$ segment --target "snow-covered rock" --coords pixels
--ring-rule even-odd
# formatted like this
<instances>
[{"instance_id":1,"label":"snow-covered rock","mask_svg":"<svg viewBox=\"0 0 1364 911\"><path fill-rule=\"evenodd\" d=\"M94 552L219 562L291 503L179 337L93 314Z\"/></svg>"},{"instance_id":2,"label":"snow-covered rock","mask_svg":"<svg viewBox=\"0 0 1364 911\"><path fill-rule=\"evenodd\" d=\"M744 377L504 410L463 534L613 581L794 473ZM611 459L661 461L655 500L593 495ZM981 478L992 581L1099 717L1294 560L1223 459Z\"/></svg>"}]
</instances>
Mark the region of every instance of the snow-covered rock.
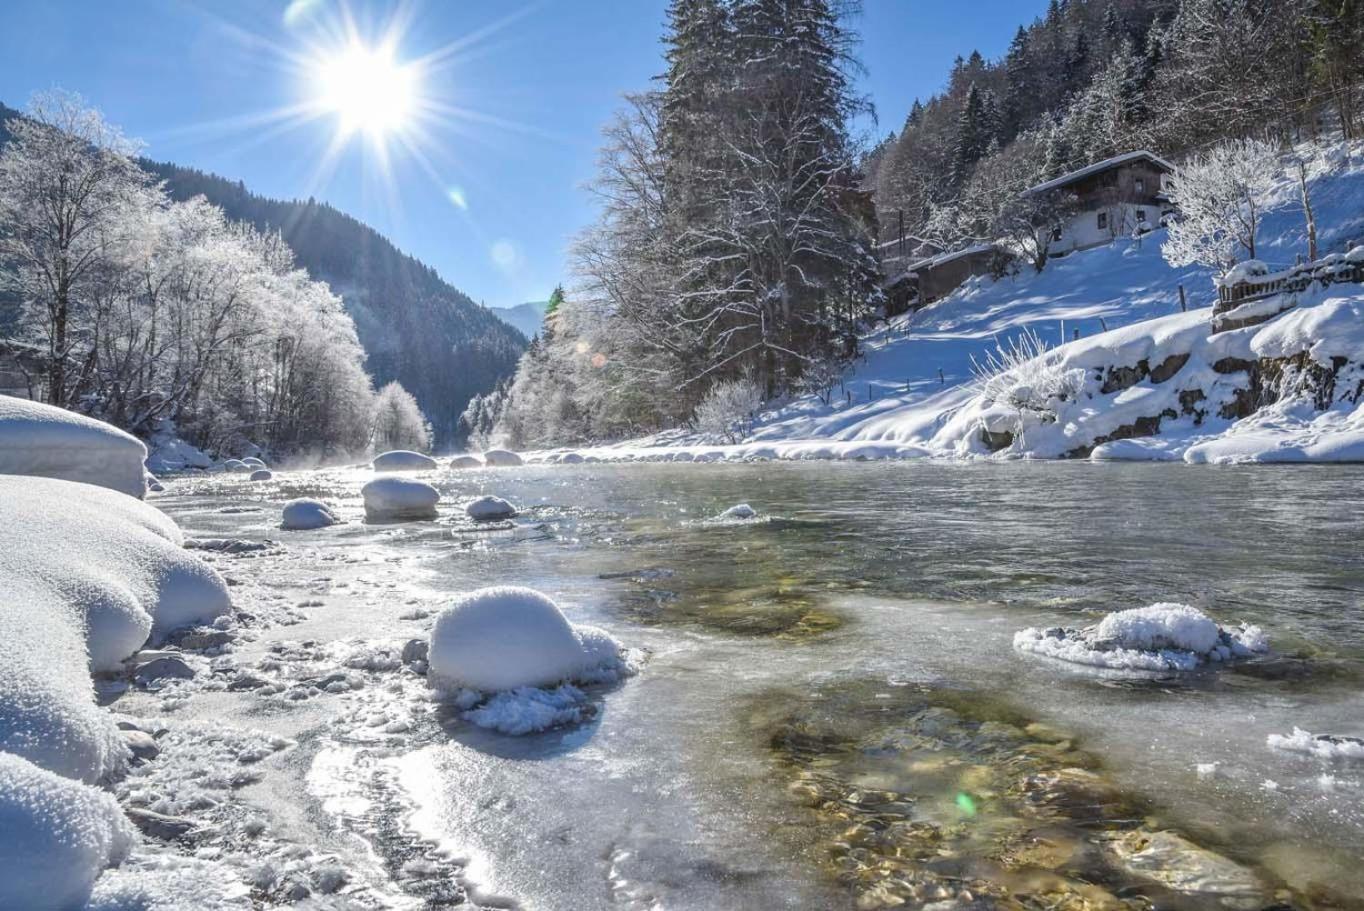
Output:
<instances>
[{"instance_id":1,"label":"snow-covered rock","mask_svg":"<svg viewBox=\"0 0 1364 911\"><path fill-rule=\"evenodd\" d=\"M180 627L209 623L231 610L226 583L209 565L181 547L182 535L171 520L154 507L109 489L55 479L0 476L0 643L6 651L0 665L0 750L18 753L51 770L86 781L96 781L120 765L125 751L106 717L95 711L89 671L113 671L148 640L155 642Z\"/></svg>"},{"instance_id":2,"label":"snow-covered rock","mask_svg":"<svg viewBox=\"0 0 1364 911\"><path fill-rule=\"evenodd\" d=\"M561 464L579 464L584 462L584 458L579 452L568 452L561 455L557 461Z\"/></svg>"},{"instance_id":3,"label":"snow-covered rock","mask_svg":"<svg viewBox=\"0 0 1364 911\"><path fill-rule=\"evenodd\" d=\"M245 461L233 458L229 458L223 462L223 469L229 472L239 473L252 471L251 467Z\"/></svg>"},{"instance_id":4,"label":"snow-covered rock","mask_svg":"<svg viewBox=\"0 0 1364 911\"><path fill-rule=\"evenodd\" d=\"M398 520L435 518L437 514L436 506L440 498L439 492L432 486L423 482L401 478L386 477L373 480L365 484L361 490L367 517L372 520Z\"/></svg>"},{"instance_id":5,"label":"snow-covered rock","mask_svg":"<svg viewBox=\"0 0 1364 911\"><path fill-rule=\"evenodd\" d=\"M191 469L211 469L214 464L214 460L201 450L182 439L176 433L172 423L153 434L149 445L150 453L146 460L147 468L152 472L161 473Z\"/></svg>"},{"instance_id":6,"label":"snow-covered rock","mask_svg":"<svg viewBox=\"0 0 1364 911\"><path fill-rule=\"evenodd\" d=\"M725 509L717 518L724 520L745 520L754 518L758 515L757 511L748 503L740 503Z\"/></svg>"},{"instance_id":7,"label":"snow-covered rock","mask_svg":"<svg viewBox=\"0 0 1364 911\"><path fill-rule=\"evenodd\" d=\"M105 868L122 862L136 841L136 833L112 795L36 766L22 757L0 752L0 908L27 911L68 911L83 907L97 878Z\"/></svg>"},{"instance_id":8,"label":"snow-covered rock","mask_svg":"<svg viewBox=\"0 0 1364 911\"><path fill-rule=\"evenodd\" d=\"M1246 657L1269 650L1267 641L1260 627L1221 628L1204 613L1190 606L1176 603L1159 603L1145 607L1115 612L1107 616L1097 625L1084 628L1028 628L1015 634L1014 645L1017 649L1068 662L1112 669L1153 671L1192 670L1205 663Z\"/></svg>"},{"instance_id":9,"label":"snow-covered rock","mask_svg":"<svg viewBox=\"0 0 1364 911\"><path fill-rule=\"evenodd\" d=\"M286 503L282 511L282 528L290 530L311 530L337 524L341 521L326 502L310 498L297 498Z\"/></svg>"},{"instance_id":10,"label":"snow-covered rock","mask_svg":"<svg viewBox=\"0 0 1364 911\"><path fill-rule=\"evenodd\" d=\"M109 488L140 499L145 495L144 464L147 454L146 446L133 436L106 423L45 404L8 396L0 396L0 474L36 476L82 482Z\"/></svg>"},{"instance_id":11,"label":"snow-covered rock","mask_svg":"<svg viewBox=\"0 0 1364 911\"><path fill-rule=\"evenodd\" d=\"M483 461L476 456L466 454L453 457L449 463L449 469L455 469L480 468L484 465Z\"/></svg>"},{"instance_id":12,"label":"snow-covered rock","mask_svg":"<svg viewBox=\"0 0 1364 911\"><path fill-rule=\"evenodd\" d=\"M1351 737L1325 734L1315 735L1296 726L1291 735L1270 734L1267 738L1268 745L1276 749L1307 754L1324 760L1364 760L1364 738Z\"/></svg>"},{"instance_id":13,"label":"snow-covered rock","mask_svg":"<svg viewBox=\"0 0 1364 911\"><path fill-rule=\"evenodd\" d=\"M483 457L486 464L493 467L510 467L524 465L524 460L517 453L501 449L492 449L484 452Z\"/></svg>"},{"instance_id":14,"label":"snow-covered rock","mask_svg":"<svg viewBox=\"0 0 1364 911\"><path fill-rule=\"evenodd\" d=\"M599 679L604 670L618 669L622 664L622 648L608 633L594 627L572 625L552 599L536 590L518 587L496 587L477 590L463 596L437 616L430 638L429 657L430 679L442 688L465 688L486 693Z\"/></svg>"},{"instance_id":15,"label":"snow-covered rock","mask_svg":"<svg viewBox=\"0 0 1364 911\"><path fill-rule=\"evenodd\" d=\"M249 480L254 481L267 481L273 479L273 473L268 469L260 468L253 471L249 476Z\"/></svg>"},{"instance_id":16,"label":"snow-covered rock","mask_svg":"<svg viewBox=\"0 0 1364 911\"><path fill-rule=\"evenodd\" d=\"M241 462L254 469L266 469L269 467L264 461L259 458L254 456L242 458Z\"/></svg>"},{"instance_id":17,"label":"snow-covered rock","mask_svg":"<svg viewBox=\"0 0 1364 911\"><path fill-rule=\"evenodd\" d=\"M467 515L471 518L477 520L497 520L513 518L517 515L518 511L510 502L497 496L487 495L472 500L466 504L465 509Z\"/></svg>"},{"instance_id":18,"label":"snow-covered rock","mask_svg":"<svg viewBox=\"0 0 1364 911\"><path fill-rule=\"evenodd\" d=\"M376 455L372 461L373 470L384 472L421 471L434 469L439 466L435 459L417 452L406 450L395 450Z\"/></svg>"}]
</instances>

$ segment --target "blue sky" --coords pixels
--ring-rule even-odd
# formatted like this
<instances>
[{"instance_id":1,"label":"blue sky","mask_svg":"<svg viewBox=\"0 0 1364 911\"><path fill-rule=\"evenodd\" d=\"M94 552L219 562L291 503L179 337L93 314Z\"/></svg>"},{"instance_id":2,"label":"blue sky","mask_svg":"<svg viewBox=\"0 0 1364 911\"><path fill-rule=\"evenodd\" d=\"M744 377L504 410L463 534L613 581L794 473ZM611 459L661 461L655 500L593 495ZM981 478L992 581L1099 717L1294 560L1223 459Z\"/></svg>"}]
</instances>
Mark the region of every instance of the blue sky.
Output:
<instances>
[{"instance_id":1,"label":"blue sky","mask_svg":"<svg viewBox=\"0 0 1364 911\"><path fill-rule=\"evenodd\" d=\"M399 64L440 55L414 78L423 114L401 134L384 133L388 165L383 167L376 139L362 130L338 140L339 112L316 108L323 91L312 59L330 59L346 42L339 0L295 0L288 19L284 0L118 0L5 0L0 7L0 101L21 108L33 91L56 86L79 92L129 134L146 142L146 154L242 180L257 193L284 198L316 196L372 225L477 300L499 307L544 297L565 275L566 249L573 233L593 218L592 199L581 187L592 176L600 126L609 119L622 92L646 88L662 68L660 39L666 0L430 0L424 2L347 4L355 32L370 44L399 33L392 56ZM867 134L883 134L901 123L913 99L939 90L955 55L978 49L989 58L1002 54L1018 25L1041 13L1046 0L867 0L857 27L868 72L862 87L877 107L881 125L860 125Z\"/></svg>"}]
</instances>

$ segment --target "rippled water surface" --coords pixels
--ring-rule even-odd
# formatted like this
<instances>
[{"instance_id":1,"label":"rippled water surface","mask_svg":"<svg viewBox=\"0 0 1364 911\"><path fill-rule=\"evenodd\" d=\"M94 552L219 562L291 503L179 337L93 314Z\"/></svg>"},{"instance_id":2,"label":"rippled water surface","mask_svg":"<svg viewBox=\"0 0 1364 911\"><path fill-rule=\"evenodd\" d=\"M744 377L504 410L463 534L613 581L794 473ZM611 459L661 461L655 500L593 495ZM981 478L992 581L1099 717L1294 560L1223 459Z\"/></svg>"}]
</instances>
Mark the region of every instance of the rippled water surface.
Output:
<instances>
[{"instance_id":1,"label":"rippled water surface","mask_svg":"<svg viewBox=\"0 0 1364 911\"><path fill-rule=\"evenodd\" d=\"M402 734L369 737L351 715L321 703L281 710L238 709L227 694L197 710L233 712L300 737L308 789L337 838L392 883L392 902L423 908L471 903L560 909L910 907L950 900L960 906L1050 908L1364 907L1364 763L1352 767L1268 748L1265 737L1295 728L1364 737L1364 468L1222 469L1159 465L1015 464L980 466L911 463L552 466L417 475L443 491L438 522L366 525L358 494L367 469L285 473L255 485L234 476L175 480L159 501L193 536L275 540L274 554L219 565L237 584L239 606L270 618L255 649L279 640L401 641L425 633L432 612L453 594L482 584L523 583L548 591L575 621L594 622L648 655L640 675L594 694L597 716L582 726L514 739L473 728L449 713L419 710ZM1260 659L1174 678L1090 672L1014 652L1011 635L1023 626L1091 623L1105 612L1162 601L1190 602L1222 622L1249 621L1265 627L1274 651ZM279 505L300 494L336 501L347 524L310 533L279 530ZM523 507L514 525L488 530L464 519L459 502L493 492ZM411 683L368 696L389 717L423 696ZM711 517L742 501L761 513L749 522L714 522ZM412 860L451 870L448 882Z\"/></svg>"}]
</instances>

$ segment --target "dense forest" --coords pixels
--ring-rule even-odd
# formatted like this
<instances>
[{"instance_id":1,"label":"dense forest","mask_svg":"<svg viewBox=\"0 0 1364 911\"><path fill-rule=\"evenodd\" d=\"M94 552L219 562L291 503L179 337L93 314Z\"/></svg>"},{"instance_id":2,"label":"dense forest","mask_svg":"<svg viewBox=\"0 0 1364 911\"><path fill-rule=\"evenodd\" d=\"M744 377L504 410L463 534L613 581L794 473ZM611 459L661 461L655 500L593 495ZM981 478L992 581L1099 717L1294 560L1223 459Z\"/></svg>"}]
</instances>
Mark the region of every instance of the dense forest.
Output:
<instances>
[{"instance_id":1,"label":"dense forest","mask_svg":"<svg viewBox=\"0 0 1364 911\"><path fill-rule=\"evenodd\" d=\"M932 253L1000 242L1037 270L1045 267L1049 234L1062 219L1055 196L1023 194L1027 188L1117 154L1144 148L1180 162L1227 140L1251 139L1278 147L1328 134L1355 137L1362 127L1358 105L1364 68L1364 4L1357 0L1052 0L1045 15L1018 29L1005 56L990 61L977 52L957 58L941 93L915 102L902 128L854 154L847 124L869 110L854 91L857 3L834 0L674 0L669 8L661 89L634 96L605 134L598 185L602 215L577 243L576 285L526 353L514 380L471 404L464 420L478 438L513 445L547 445L637 435L685 423L723 439L764 402L802 391L826 392L856 352L856 332L878 310L880 266L869 252L892 240Z\"/></svg>"}]
</instances>

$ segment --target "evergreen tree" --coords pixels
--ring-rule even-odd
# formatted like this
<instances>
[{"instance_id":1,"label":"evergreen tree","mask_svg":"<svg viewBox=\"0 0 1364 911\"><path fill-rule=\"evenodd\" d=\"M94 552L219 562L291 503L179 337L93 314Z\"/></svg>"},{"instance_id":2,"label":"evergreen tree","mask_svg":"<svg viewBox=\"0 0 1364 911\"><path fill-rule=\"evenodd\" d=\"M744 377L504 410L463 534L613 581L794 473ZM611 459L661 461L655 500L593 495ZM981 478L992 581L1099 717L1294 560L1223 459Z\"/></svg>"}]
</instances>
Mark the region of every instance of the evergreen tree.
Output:
<instances>
[{"instance_id":1,"label":"evergreen tree","mask_svg":"<svg viewBox=\"0 0 1364 911\"><path fill-rule=\"evenodd\" d=\"M955 187L964 185L976 163L984 156L990 140L985 101L979 88L973 84L968 91L965 102L958 117L951 180Z\"/></svg>"}]
</instances>

